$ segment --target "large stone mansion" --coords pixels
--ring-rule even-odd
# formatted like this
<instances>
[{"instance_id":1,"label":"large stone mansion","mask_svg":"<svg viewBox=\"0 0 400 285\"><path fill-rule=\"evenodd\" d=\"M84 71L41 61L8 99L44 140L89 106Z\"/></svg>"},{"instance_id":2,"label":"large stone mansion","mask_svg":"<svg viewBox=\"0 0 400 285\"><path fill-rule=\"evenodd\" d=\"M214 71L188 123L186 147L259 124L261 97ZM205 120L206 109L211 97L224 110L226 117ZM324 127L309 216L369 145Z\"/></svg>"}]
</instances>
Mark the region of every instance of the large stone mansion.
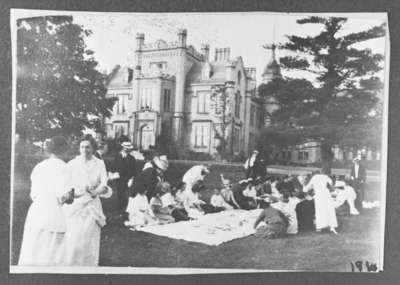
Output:
<instances>
[{"instance_id":1,"label":"large stone mansion","mask_svg":"<svg viewBox=\"0 0 400 285\"><path fill-rule=\"evenodd\" d=\"M242 57L231 58L229 48L215 48L212 58L209 45L203 43L200 52L187 43L187 30L178 30L177 41L168 43L163 40L158 40L153 43L145 43L145 34L136 34L136 43L134 68L116 66L109 76L107 86L108 91L107 96L119 98L114 106L113 115L104 121L107 136L115 138L124 135L129 137L137 149L147 149L151 146L156 146L159 136L170 136L180 145L193 151L216 155L218 147L221 143L221 137L225 139L228 152L235 156L240 153L247 155L255 149L260 131L263 127L270 124L269 114L278 107L274 100L264 100L257 95L256 68L246 67ZM319 142L310 141L281 151L279 155L281 160L306 163L318 162L320 158ZM275 46L272 44L272 56L262 73L262 83L266 84L275 78L282 76L279 64L275 58ZM357 151L350 149L341 149L337 147L333 151L336 160L351 160ZM379 153L374 154L367 150L367 159L379 159Z\"/></svg>"},{"instance_id":2,"label":"large stone mansion","mask_svg":"<svg viewBox=\"0 0 400 285\"><path fill-rule=\"evenodd\" d=\"M203 44L200 52L187 43L187 30L179 30L176 42L168 43L162 40L147 44L144 34L136 34L135 68L119 67L115 68L108 80L108 96L116 96L118 100L114 107L113 116L105 121L106 130L108 137L118 137L126 134L138 149L146 149L156 144L159 135L170 135L181 145L188 147L194 151L215 155L223 137L226 141L226 146L232 154L247 153L254 149L259 132L264 123L264 110L262 102L256 93L256 68L246 67L241 57L230 58L230 48L217 48L212 59L209 45Z\"/></svg>"}]
</instances>

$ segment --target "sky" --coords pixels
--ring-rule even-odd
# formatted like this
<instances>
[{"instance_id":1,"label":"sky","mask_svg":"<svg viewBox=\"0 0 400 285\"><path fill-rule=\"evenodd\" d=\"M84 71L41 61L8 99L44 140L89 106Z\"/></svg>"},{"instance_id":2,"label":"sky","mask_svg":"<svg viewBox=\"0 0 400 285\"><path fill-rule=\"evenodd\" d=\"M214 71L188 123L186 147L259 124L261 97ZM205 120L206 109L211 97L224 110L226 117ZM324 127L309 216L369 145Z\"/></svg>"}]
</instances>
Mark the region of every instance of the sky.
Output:
<instances>
[{"instance_id":1,"label":"sky","mask_svg":"<svg viewBox=\"0 0 400 285\"><path fill-rule=\"evenodd\" d=\"M263 48L265 44L286 42L286 35L311 36L318 34L323 26L314 24L298 25L295 20L312 14L304 14L272 13L261 12L243 13L120 13L43 11L37 10L17 10L17 17L30 17L38 15L52 15L56 14L73 15L74 21L93 32L86 40L87 47L94 51L94 56L99 63L98 70L110 72L115 65L134 67L135 34L140 33L145 33L145 42L149 43L159 39L167 41L177 41L177 31L181 28L187 29L187 45L193 45L199 52L201 44L205 43L210 45L210 58L214 58L214 48L230 48L230 54L231 58L242 56L246 67L256 67L257 81L261 83L261 75L264 68L271 58L271 51ZM382 13L366 14L368 13L348 14L329 14L329 16L344 16L349 18L348 22L344 25L343 34L365 30L386 21L386 14ZM386 41L384 37L363 43L359 47L370 48L374 52L384 54ZM283 75L293 77L304 77L312 80L313 76L302 72L289 72L282 70ZM291 54L286 51L276 50L276 58ZM378 75L383 77L383 71Z\"/></svg>"}]
</instances>

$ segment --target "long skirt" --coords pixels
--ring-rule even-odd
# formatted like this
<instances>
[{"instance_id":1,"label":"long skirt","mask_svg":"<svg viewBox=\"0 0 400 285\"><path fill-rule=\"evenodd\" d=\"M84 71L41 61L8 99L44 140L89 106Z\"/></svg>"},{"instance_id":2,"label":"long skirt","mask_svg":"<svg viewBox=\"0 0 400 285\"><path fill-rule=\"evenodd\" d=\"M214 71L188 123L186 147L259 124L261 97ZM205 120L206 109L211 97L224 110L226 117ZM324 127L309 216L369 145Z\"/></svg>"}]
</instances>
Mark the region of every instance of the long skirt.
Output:
<instances>
[{"instance_id":1,"label":"long skirt","mask_svg":"<svg viewBox=\"0 0 400 285\"><path fill-rule=\"evenodd\" d=\"M30 266L58 266L65 265L65 233L61 232L51 232L43 229L31 227L26 223L24 230L23 239L19 259L19 265Z\"/></svg>"},{"instance_id":2,"label":"long skirt","mask_svg":"<svg viewBox=\"0 0 400 285\"><path fill-rule=\"evenodd\" d=\"M317 230L319 230L328 227L336 228L338 226L337 221L336 215L335 204L333 198L332 198L328 189L315 189L315 194L314 198L315 204L315 225Z\"/></svg>"},{"instance_id":3,"label":"long skirt","mask_svg":"<svg viewBox=\"0 0 400 285\"><path fill-rule=\"evenodd\" d=\"M97 266L99 262L100 240L101 228L105 223L102 211L100 199L96 198L84 206L77 205L77 209L73 209L67 219L67 227L66 238L67 264L75 266Z\"/></svg>"}]
</instances>

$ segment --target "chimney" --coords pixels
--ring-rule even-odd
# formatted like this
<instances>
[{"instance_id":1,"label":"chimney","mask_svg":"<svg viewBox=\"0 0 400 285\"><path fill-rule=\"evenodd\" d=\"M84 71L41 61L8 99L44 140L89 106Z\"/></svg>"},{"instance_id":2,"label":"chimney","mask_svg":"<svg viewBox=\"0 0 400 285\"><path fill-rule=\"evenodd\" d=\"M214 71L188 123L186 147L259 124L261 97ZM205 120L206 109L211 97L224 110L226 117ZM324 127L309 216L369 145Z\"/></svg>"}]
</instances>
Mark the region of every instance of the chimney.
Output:
<instances>
[{"instance_id":1,"label":"chimney","mask_svg":"<svg viewBox=\"0 0 400 285\"><path fill-rule=\"evenodd\" d=\"M144 41L145 37L143 33L137 33L136 36L136 48L137 50L141 50L142 49L144 45Z\"/></svg>"},{"instance_id":2,"label":"chimney","mask_svg":"<svg viewBox=\"0 0 400 285\"><path fill-rule=\"evenodd\" d=\"M229 61L230 59L230 48L225 48L224 51L224 60Z\"/></svg>"},{"instance_id":3,"label":"chimney","mask_svg":"<svg viewBox=\"0 0 400 285\"><path fill-rule=\"evenodd\" d=\"M204 59L207 63L209 60L209 53L210 49L208 44L204 44L201 46L201 50L204 57Z\"/></svg>"},{"instance_id":4,"label":"chimney","mask_svg":"<svg viewBox=\"0 0 400 285\"><path fill-rule=\"evenodd\" d=\"M216 48L215 51L215 61L229 61L230 57L230 48Z\"/></svg>"},{"instance_id":5,"label":"chimney","mask_svg":"<svg viewBox=\"0 0 400 285\"><path fill-rule=\"evenodd\" d=\"M178 34L178 40L180 47L186 47L187 34L187 30L185 29L179 29Z\"/></svg>"}]
</instances>

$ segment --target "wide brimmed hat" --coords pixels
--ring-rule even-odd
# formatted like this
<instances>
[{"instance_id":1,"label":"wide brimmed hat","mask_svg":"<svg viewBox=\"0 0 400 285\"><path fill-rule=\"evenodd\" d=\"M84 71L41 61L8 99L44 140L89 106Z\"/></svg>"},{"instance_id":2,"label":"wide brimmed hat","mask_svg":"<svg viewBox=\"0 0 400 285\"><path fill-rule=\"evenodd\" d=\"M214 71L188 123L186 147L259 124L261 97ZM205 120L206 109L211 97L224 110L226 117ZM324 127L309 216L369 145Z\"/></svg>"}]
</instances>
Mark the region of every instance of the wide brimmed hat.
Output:
<instances>
[{"instance_id":1,"label":"wide brimmed hat","mask_svg":"<svg viewBox=\"0 0 400 285\"><path fill-rule=\"evenodd\" d=\"M133 147L132 143L128 141L125 141L121 143L121 146L124 148L129 149L133 149Z\"/></svg>"},{"instance_id":2,"label":"wide brimmed hat","mask_svg":"<svg viewBox=\"0 0 400 285\"><path fill-rule=\"evenodd\" d=\"M334 187L337 188L344 188L346 185L347 184L343 181L336 181Z\"/></svg>"},{"instance_id":3,"label":"wide brimmed hat","mask_svg":"<svg viewBox=\"0 0 400 285\"><path fill-rule=\"evenodd\" d=\"M166 171L168 169L169 163L167 159L167 156L163 155L164 156L157 156L153 158L153 161L156 167L163 171Z\"/></svg>"}]
</instances>

